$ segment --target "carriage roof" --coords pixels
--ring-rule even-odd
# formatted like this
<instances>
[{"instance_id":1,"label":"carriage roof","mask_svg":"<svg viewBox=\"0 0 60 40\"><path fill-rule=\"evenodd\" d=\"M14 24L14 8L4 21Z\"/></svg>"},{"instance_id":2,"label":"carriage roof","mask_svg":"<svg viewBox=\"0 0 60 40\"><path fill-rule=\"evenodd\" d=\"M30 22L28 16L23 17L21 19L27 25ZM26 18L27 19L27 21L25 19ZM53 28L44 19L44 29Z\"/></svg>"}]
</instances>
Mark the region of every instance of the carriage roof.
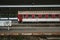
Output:
<instances>
[{"instance_id":1,"label":"carriage roof","mask_svg":"<svg viewBox=\"0 0 60 40\"><path fill-rule=\"evenodd\" d=\"M18 14L60 14L60 11L18 11Z\"/></svg>"}]
</instances>

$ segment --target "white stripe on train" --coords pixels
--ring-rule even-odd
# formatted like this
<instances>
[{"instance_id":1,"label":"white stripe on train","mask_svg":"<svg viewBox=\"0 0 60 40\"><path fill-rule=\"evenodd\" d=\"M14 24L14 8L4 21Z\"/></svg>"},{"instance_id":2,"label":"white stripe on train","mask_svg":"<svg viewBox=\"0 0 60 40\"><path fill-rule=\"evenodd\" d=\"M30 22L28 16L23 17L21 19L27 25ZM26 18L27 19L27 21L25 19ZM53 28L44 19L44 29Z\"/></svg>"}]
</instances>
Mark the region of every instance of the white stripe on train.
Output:
<instances>
[{"instance_id":1,"label":"white stripe on train","mask_svg":"<svg viewBox=\"0 0 60 40\"><path fill-rule=\"evenodd\" d=\"M55 22L56 21L60 21L60 19L58 18L39 18L41 19L37 18L32 18L34 19L30 18L24 18L23 17L22 22L42 22L47 21L47 22L51 21Z\"/></svg>"}]
</instances>

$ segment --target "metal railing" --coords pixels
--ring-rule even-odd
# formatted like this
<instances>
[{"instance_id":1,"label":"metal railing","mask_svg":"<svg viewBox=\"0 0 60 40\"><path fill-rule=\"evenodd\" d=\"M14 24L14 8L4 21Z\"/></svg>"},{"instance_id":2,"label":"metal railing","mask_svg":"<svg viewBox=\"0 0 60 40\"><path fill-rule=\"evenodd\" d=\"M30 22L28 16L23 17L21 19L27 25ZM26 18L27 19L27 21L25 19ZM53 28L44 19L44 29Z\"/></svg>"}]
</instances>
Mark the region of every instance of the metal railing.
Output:
<instances>
[{"instance_id":1,"label":"metal railing","mask_svg":"<svg viewBox=\"0 0 60 40\"><path fill-rule=\"evenodd\" d=\"M60 5L0 5L0 7L60 7Z\"/></svg>"}]
</instances>

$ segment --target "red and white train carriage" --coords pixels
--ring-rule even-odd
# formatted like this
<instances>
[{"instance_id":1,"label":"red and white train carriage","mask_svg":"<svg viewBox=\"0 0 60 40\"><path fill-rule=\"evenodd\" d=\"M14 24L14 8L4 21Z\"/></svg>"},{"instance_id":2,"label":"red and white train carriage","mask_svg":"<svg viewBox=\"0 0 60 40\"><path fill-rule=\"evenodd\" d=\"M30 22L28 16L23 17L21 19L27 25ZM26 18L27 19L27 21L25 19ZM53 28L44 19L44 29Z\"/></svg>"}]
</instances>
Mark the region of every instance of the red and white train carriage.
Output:
<instances>
[{"instance_id":1,"label":"red and white train carriage","mask_svg":"<svg viewBox=\"0 0 60 40\"><path fill-rule=\"evenodd\" d=\"M18 21L21 22L59 22L60 20L60 11L18 11Z\"/></svg>"}]
</instances>

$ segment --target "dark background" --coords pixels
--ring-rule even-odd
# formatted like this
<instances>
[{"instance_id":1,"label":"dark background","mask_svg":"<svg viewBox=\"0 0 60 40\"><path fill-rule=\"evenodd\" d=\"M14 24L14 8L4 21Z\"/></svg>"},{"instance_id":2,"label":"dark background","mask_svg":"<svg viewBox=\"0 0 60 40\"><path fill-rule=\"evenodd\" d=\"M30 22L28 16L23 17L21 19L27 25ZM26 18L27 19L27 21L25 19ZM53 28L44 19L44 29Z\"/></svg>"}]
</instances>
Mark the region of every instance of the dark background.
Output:
<instances>
[{"instance_id":1,"label":"dark background","mask_svg":"<svg viewBox=\"0 0 60 40\"><path fill-rule=\"evenodd\" d=\"M57 5L55 4L59 5L60 4L60 0L0 0L0 5ZM60 6L59 8L22 8L24 7L20 8L16 7L18 8L5 8L1 7L3 8L0 7L0 17L17 17L18 11L28 11L26 10L30 11L34 11L45 10L52 10L50 11L55 10L60 10Z\"/></svg>"},{"instance_id":2,"label":"dark background","mask_svg":"<svg viewBox=\"0 0 60 40\"><path fill-rule=\"evenodd\" d=\"M60 4L60 0L0 0L0 5L44 5L48 4L46 5L52 4L57 5L55 4Z\"/></svg>"}]
</instances>

